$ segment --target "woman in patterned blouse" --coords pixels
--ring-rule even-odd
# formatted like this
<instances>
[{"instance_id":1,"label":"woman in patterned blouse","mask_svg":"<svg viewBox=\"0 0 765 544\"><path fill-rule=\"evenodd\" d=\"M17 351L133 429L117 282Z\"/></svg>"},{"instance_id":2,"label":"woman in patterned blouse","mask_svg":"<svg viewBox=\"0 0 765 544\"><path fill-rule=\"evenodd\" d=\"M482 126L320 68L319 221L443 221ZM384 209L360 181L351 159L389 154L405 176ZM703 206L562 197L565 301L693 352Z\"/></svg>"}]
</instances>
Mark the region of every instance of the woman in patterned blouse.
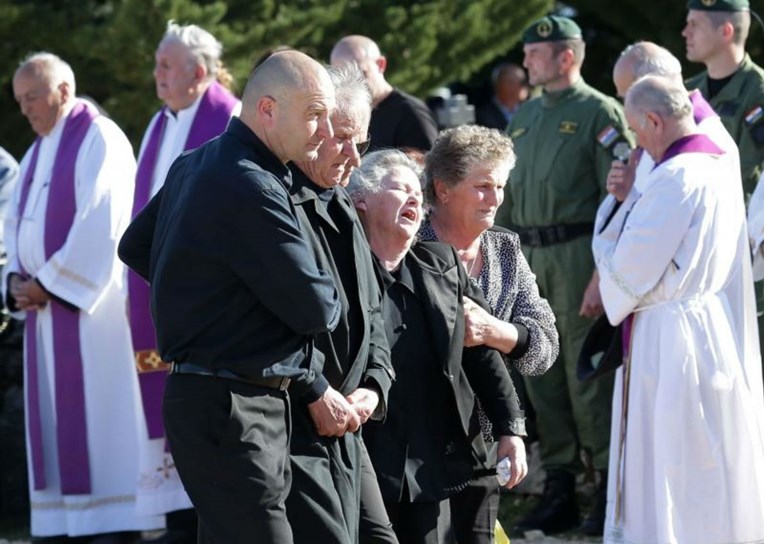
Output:
<instances>
[{"instance_id":1,"label":"woman in patterned blouse","mask_svg":"<svg viewBox=\"0 0 765 544\"><path fill-rule=\"evenodd\" d=\"M492 310L491 315L469 300L465 302L466 324L466 345L486 344L504 353L508 366L523 375L539 375L548 370L557 357L559 347L554 315L547 301L540 297L534 276L521 251L518 236L511 231L494 226L495 215L504 198L504 187L516 160L511 139L497 130L473 125L464 125L440 133L425 161L425 199L429 207L429 216L419 232L421 240L436 240L454 245L472 281L478 282ZM499 503L499 488L494 477L482 477L451 499L452 519L459 544L491 543ZM491 426L483 413L478 413L485 437L491 441Z\"/></svg>"}]
</instances>

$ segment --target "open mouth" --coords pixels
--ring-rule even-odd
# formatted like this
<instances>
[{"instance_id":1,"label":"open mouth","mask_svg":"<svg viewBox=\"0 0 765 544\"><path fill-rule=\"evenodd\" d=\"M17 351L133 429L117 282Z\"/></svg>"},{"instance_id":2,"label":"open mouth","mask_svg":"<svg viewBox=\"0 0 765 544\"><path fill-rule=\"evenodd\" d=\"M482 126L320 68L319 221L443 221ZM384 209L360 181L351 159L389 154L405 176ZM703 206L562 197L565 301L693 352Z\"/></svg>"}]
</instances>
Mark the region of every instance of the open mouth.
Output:
<instances>
[{"instance_id":1,"label":"open mouth","mask_svg":"<svg viewBox=\"0 0 765 544\"><path fill-rule=\"evenodd\" d=\"M417 213L413 210L405 210L401 215L405 218L413 222L417 221Z\"/></svg>"}]
</instances>

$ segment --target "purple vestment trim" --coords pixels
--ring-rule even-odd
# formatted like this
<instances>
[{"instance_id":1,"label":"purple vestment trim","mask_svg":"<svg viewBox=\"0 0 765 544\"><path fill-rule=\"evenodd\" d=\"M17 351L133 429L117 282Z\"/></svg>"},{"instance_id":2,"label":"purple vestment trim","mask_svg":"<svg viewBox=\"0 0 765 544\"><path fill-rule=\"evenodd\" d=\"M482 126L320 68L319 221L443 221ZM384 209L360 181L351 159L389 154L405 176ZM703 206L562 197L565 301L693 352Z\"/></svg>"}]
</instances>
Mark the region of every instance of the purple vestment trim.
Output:
<instances>
[{"instance_id":1,"label":"purple vestment trim","mask_svg":"<svg viewBox=\"0 0 765 544\"><path fill-rule=\"evenodd\" d=\"M625 357L629 355L630 351L631 336L632 330L632 325L634 318L634 314L631 313L625 318L621 324L622 346L623 356Z\"/></svg>"},{"instance_id":2,"label":"purple vestment trim","mask_svg":"<svg viewBox=\"0 0 765 544\"><path fill-rule=\"evenodd\" d=\"M694 90L689 93L689 98L691 102L693 109L694 120L697 125L706 119L717 116L717 114L709 103L704 98L700 91Z\"/></svg>"},{"instance_id":3,"label":"purple vestment trim","mask_svg":"<svg viewBox=\"0 0 765 544\"><path fill-rule=\"evenodd\" d=\"M48 302L52 315L56 426L59 470L61 479L61 490L63 495L90 494L91 488L82 358L80 342L80 312L66 307L53 298ZM75 218L76 210L75 183L75 165L80 146L93 121L97 115L84 104L79 103L74 106L65 123L53 166L46 209L44 241L45 255L48 259L64 245ZM34 489L39 490L46 488L39 397L39 360L37 355L36 312L28 312L25 333L26 346L27 404L27 415L32 462ZM38 138L27 172L19 204L19 218L23 215L37 164L40 142Z\"/></svg>"},{"instance_id":4,"label":"purple vestment trim","mask_svg":"<svg viewBox=\"0 0 765 544\"><path fill-rule=\"evenodd\" d=\"M676 156L686 153L703 153L717 155L723 155L724 151L717 146L710 138L703 134L691 134L677 140L668 147L660 161L656 163L655 168Z\"/></svg>"},{"instance_id":5,"label":"purple vestment trim","mask_svg":"<svg viewBox=\"0 0 765 544\"><path fill-rule=\"evenodd\" d=\"M215 80L208 88L201 100L188 134L184 147L186 151L197 147L220 134L226 129L233 110L238 102L237 98ZM150 310L150 289L146 282L131 269L128 274L128 281L131 335L135 352L156 350L156 337ZM134 218L148 202L155 168L166 120L166 108L163 107L153 128L138 167L133 207ZM162 369L138 373L144 411L149 437L153 439L164 437L161 407L166 377L166 371Z\"/></svg>"}]
</instances>

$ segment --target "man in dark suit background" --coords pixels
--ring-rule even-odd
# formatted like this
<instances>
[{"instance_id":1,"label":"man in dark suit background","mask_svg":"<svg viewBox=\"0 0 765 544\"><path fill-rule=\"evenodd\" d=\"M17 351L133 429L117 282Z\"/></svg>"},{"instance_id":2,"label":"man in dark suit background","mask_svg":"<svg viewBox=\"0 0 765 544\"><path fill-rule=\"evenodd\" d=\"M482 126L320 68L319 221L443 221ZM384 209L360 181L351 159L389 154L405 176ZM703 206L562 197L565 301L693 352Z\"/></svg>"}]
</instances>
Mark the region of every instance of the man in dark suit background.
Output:
<instances>
[{"instance_id":1,"label":"man in dark suit background","mask_svg":"<svg viewBox=\"0 0 765 544\"><path fill-rule=\"evenodd\" d=\"M524 420L511 379L499 352L482 346L464 348L465 326L463 296L469 296L486 305L479 288L472 286L453 247L435 242L413 243L422 219L422 193L415 162L398 150L383 150L370 154L353 174L348 188L376 258L383 285L383 314L396 380L389 393L387 418L384 423L370 421L364 427L364 438L376 472L386 507L399 541L409 544L444 544L450 542L451 527L448 497L471 480L476 462L490 466L474 405L477 394L498 438L497 459L509 458L510 468L509 489L522 480L527 471L523 437L525 433ZM361 542L372 542L362 533Z\"/></svg>"},{"instance_id":2,"label":"man in dark suit background","mask_svg":"<svg viewBox=\"0 0 765 544\"><path fill-rule=\"evenodd\" d=\"M476 124L497 129L504 132L521 103L528 99L529 89L526 73L522 67L512 63L503 63L498 65L492 70L491 79L493 90L493 95L490 100L476 110Z\"/></svg>"},{"instance_id":3,"label":"man in dark suit background","mask_svg":"<svg viewBox=\"0 0 765 544\"><path fill-rule=\"evenodd\" d=\"M328 390L310 336L332 330L339 320L340 306L332 278L322 272L298 222L288 192L292 180L286 161L316 158L320 144L334 135L328 118L334 106L334 88L324 68L301 52L287 51L272 56L251 74L244 93L241 117L232 119L225 133L174 161L163 188L131 224L120 245L120 258L151 283L151 299L160 356L173 363L165 393L163 410L167 436L181 479L200 517L200 541L231 544L257 542L287 544L293 541L284 506L290 483L288 456L290 420L287 388L291 381L299 384L319 403Z\"/></svg>"}]
</instances>

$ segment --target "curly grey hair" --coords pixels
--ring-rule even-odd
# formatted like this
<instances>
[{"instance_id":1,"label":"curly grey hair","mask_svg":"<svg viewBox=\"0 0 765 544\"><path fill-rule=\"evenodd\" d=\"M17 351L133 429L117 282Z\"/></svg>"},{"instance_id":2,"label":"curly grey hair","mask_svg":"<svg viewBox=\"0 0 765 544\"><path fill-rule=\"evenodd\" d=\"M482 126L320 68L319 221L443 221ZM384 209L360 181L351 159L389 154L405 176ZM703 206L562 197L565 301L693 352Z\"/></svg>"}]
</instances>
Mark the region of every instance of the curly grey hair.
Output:
<instances>
[{"instance_id":1,"label":"curly grey hair","mask_svg":"<svg viewBox=\"0 0 765 544\"><path fill-rule=\"evenodd\" d=\"M442 131L435 140L432 149L426 154L424 176L425 180L424 195L426 203L433 205L437 204L434 182L437 178L449 187L454 187L463 181L473 167L477 165L493 166L507 163L512 170L516 160L512 140L506 135L498 130L476 125L463 125Z\"/></svg>"}]
</instances>

